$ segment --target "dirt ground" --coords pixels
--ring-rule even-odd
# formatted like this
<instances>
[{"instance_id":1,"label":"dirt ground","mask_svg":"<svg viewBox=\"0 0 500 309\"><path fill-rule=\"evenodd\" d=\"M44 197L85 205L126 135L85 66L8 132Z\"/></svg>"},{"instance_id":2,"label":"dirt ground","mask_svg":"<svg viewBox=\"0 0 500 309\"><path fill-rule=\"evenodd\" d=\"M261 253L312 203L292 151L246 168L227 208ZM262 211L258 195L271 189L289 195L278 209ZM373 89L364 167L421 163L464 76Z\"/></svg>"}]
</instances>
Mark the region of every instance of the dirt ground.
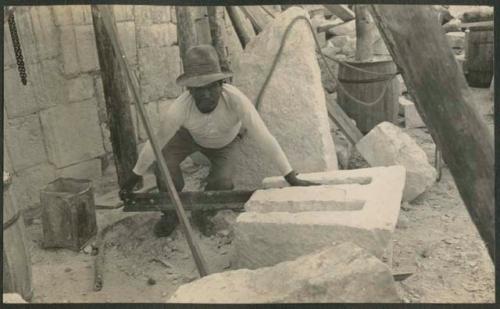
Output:
<instances>
[{"instance_id":1,"label":"dirt ground","mask_svg":"<svg viewBox=\"0 0 500 309\"><path fill-rule=\"evenodd\" d=\"M165 302L178 286L198 278L195 264L191 258L186 241L179 228L168 238L156 239L153 234L152 226L159 217L157 212L139 213L125 213L120 209L108 210L97 210L98 225L100 229L123 218L130 217L106 236L106 257L103 289L98 292L93 292L94 268L94 259L89 250L74 252L64 249L42 249L41 242L43 237L40 220L36 219L28 228L33 267L34 303L131 302ZM457 191L454 181L448 169L444 166L441 180L410 204L403 204L397 228L394 234L393 269L413 269L415 274L396 284L404 302L417 303L474 303L495 301L494 267ZM213 237L204 237L195 227L195 233L208 264L210 272L219 272L231 269L232 239L230 228L221 229ZM491 101L488 89L472 89L479 110L483 113L490 129L493 130L493 119L489 112ZM407 131L427 153L430 163L434 163L434 144L426 129L412 129ZM113 172L114 167L110 165L103 177L95 186L98 193L117 188ZM189 175L191 189L201 186L200 180L206 173L206 168L197 169L195 164L185 168ZM353 168L366 166L359 158L353 157L351 161Z\"/></svg>"}]
</instances>

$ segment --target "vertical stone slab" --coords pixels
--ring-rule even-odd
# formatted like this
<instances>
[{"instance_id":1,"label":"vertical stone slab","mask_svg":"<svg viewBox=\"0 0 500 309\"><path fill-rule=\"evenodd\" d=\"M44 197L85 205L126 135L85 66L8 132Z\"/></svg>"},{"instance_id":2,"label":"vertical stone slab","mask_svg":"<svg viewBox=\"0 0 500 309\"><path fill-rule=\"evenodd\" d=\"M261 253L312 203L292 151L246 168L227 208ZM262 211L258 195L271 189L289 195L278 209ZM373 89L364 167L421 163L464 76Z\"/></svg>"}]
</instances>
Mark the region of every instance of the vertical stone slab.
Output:
<instances>
[{"instance_id":1,"label":"vertical stone slab","mask_svg":"<svg viewBox=\"0 0 500 309\"><path fill-rule=\"evenodd\" d=\"M33 68L36 70L32 76L34 79L33 84L34 84L36 100L40 109L45 109L57 105L66 103L66 90L63 86L65 82L65 79L63 75L63 70L61 62L56 59L47 59L42 61Z\"/></svg>"},{"instance_id":2,"label":"vertical stone slab","mask_svg":"<svg viewBox=\"0 0 500 309\"><path fill-rule=\"evenodd\" d=\"M57 26L66 26L71 25L73 24L73 20L72 15L71 6L66 5L62 5L60 6L52 6L53 14L54 14L55 22Z\"/></svg>"},{"instance_id":3,"label":"vertical stone slab","mask_svg":"<svg viewBox=\"0 0 500 309\"><path fill-rule=\"evenodd\" d=\"M39 108L35 98L35 95L31 77L28 77L28 82L26 86L22 84L17 68L11 68L4 71L4 102L8 118L21 117L38 111Z\"/></svg>"},{"instance_id":4,"label":"vertical stone slab","mask_svg":"<svg viewBox=\"0 0 500 309\"><path fill-rule=\"evenodd\" d=\"M94 95L94 81L92 76L88 75L81 75L76 78L67 81L68 95L68 102L77 102L92 98Z\"/></svg>"},{"instance_id":5,"label":"vertical stone slab","mask_svg":"<svg viewBox=\"0 0 500 309\"><path fill-rule=\"evenodd\" d=\"M170 46L177 42L177 33L175 25L171 24L152 24L154 25L142 26L138 28L138 48L157 47Z\"/></svg>"},{"instance_id":6,"label":"vertical stone slab","mask_svg":"<svg viewBox=\"0 0 500 309\"><path fill-rule=\"evenodd\" d=\"M45 150L43 135L41 129L40 120L38 114L36 114L14 119L8 121L7 130L3 133L9 136L7 143L4 143L4 147L8 147L10 154L11 152L13 166L15 170L21 170L47 161L47 156Z\"/></svg>"},{"instance_id":7,"label":"vertical stone slab","mask_svg":"<svg viewBox=\"0 0 500 309\"><path fill-rule=\"evenodd\" d=\"M112 7L116 22L133 21L134 19L134 7L136 6L128 5L112 5Z\"/></svg>"},{"instance_id":8,"label":"vertical stone slab","mask_svg":"<svg viewBox=\"0 0 500 309\"><path fill-rule=\"evenodd\" d=\"M87 101L59 106L45 110L40 113L42 124L48 150L49 161L58 167L64 167L82 161L91 159L104 154L102 137L98 120L97 109L97 104L93 98L91 101Z\"/></svg>"},{"instance_id":9,"label":"vertical stone slab","mask_svg":"<svg viewBox=\"0 0 500 309\"><path fill-rule=\"evenodd\" d=\"M127 22L121 22L116 24L117 28L118 34L119 39L124 49L125 54L128 60L129 65L133 66L137 65L137 48L136 35L135 24L132 20Z\"/></svg>"},{"instance_id":10,"label":"vertical stone slab","mask_svg":"<svg viewBox=\"0 0 500 309\"><path fill-rule=\"evenodd\" d=\"M34 11L34 7L21 7L16 9L15 18L16 22L16 26L20 42L22 49L24 61L25 64L30 64L37 63L39 60L38 51L39 47L36 40L31 15L33 9ZM28 78L29 80L29 72L27 69ZM8 30L7 22L5 25Z\"/></svg>"},{"instance_id":11,"label":"vertical stone slab","mask_svg":"<svg viewBox=\"0 0 500 309\"><path fill-rule=\"evenodd\" d=\"M299 172L314 172L338 169L335 148L330 133L324 92L322 87L320 69L316 58L314 41L307 22L299 20L290 31L286 44L258 108L259 113L271 132L281 145L293 168ZM263 85L278 49L283 33L293 19L299 16L308 16L305 11L297 7L292 7L281 14L247 45L234 68L234 84L254 102ZM280 174L274 162L264 154L254 142L247 138L239 144L232 159L236 166L235 181L236 188L259 188L262 178Z\"/></svg>"},{"instance_id":12,"label":"vertical stone slab","mask_svg":"<svg viewBox=\"0 0 500 309\"><path fill-rule=\"evenodd\" d=\"M75 26L75 30L76 44L80 68L84 72L94 71L99 69L99 65L98 61L96 45L95 36L93 28L93 25L86 25L82 26Z\"/></svg>"},{"instance_id":13,"label":"vertical stone slab","mask_svg":"<svg viewBox=\"0 0 500 309\"><path fill-rule=\"evenodd\" d=\"M63 63L64 73L67 75L73 75L79 72L80 68L79 67L78 59L77 48L74 30L74 27L70 26L61 26L60 29L61 34L60 39L60 45L62 49Z\"/></svg>"},{"instance_id":14,"label":"vertical stone slab","mask_svg":"<svg viewBox=\"0 0 500 309\"><path fill-rule=\"evenodd\" d=\"M71 8L73 20L74 25L88 25L92 24L92 17L91 12L90 5L72 5Z\"/></svg>"},{"instance_id":15,"label":"vertical stone slab","mask_svg":"<svg viewBox=\"0 0 500 309\"><path fill-rule=\"evenodd\" d=\"M49 6L38 6L33 8L31 13L33 26L36 42L38 47L38 51L40 59L44 59L51 58L57 56L60 52L60 48L57 40L58 38L57 28L55 24L52 16L52 12Z\"/></svg>"}]
</instances>

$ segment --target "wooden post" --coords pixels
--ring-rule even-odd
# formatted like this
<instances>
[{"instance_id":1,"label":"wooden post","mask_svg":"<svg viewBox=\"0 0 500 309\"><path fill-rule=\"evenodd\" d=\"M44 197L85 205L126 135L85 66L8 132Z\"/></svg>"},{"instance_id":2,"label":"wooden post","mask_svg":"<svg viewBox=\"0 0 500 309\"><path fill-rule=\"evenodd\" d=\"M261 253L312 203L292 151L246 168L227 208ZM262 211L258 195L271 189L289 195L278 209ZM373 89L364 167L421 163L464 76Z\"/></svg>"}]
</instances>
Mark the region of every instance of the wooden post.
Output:
<instances>
[{"instance_id":1,"label":"wooden post","mask_svg":"<svg viewBox=\"0 0 500 309\"><path fill-rule=\"evenodd\" d=\"M325 9L326 8L332 13L339 18L345 22L355 19L355 16L354 11L353 13L351 9L349 9L347 5L324 5Z\"/></svg>"},{"instance_id":2,"label":"wooden post","mask_svg":"<svg viewBox=\"0 0 500 309\"><path fill-rule=\"evenodd\" d=\"M212 6L207 6L208 18L212 43L218 54L221 67L221 70L226 72L230 71L230 66L227 57L227 52L225 43L223 39L222 31L225 31L225 28L220 17L223 12L224 7Z\"/></svg>"},{"instance_id":3,"label":"wooden post","mask_svg":"<svg viewBox=\"0 0 500 309\"><path fill-rule=\"evenodd\" d=\"M234 28L241 43L243 48L245 48L246 44L255 36L255 32L250 21L247 18L239 7L235 6L227 6L227 11L232 23Z\"/></svg>"},{"instance_id":4,"label":"wooden post","mask_svg":"<svg viewBox=\"0 0 500 309\"><path fill-rule=\"evenodd\" d=\"M208 44L208 45L212 44L212 41L208 17L207 8L206 6L198 6L190 8L191 15L194 22L196 34L196 44Z\"/></svg>"},{"instance_id":5,"label":"wooden post","mask_svg":"<svg viewBox=\"0 0 500 309\"><path fill-rule=\"evenodd\" d=\"M370 61L373 57L373 46L376 33L376 27L370 14L367 5L354 5L355 12L356 20L355 18L356 28L356 48L355 59L356 61L365 62Z\"/></svg>"},{"instance_id":6,"label":"wooden post","mask_svg":"<svg viewBox=\"0 0 500 309\"><path fill-rule=\"evenodd\" d=\"M177 31L178 43L180 51L180 56L183 61L185 58L185 54L188 48L197 44L197 40L195 26L193 18L191 14L190 7L184 6L175 6L175 9L177 21Z\"/></svg>"},{"instance_id":7,"label":"wooden post","mask_svg":"<svg viewBox=\"0 0 500 309\"><path fill-rule=\"evenodd\" d=\"M371 5L371 13L386 44L403 77L408 89L415 101L416 107L442 154L443 158L450 170L464 203L488 250L490 256L494 261L495 239L495 215L494 186L495 174L493 138L481 116L475 108L473 104L470 90L449 46L444 31L429 6L419 5Z\"/></svg>"},{"instance_id":8,"label":"wooden post","mask_svg":"<svg viewBox=\"0 0 500 309\"><path fill-rule=\"evenodd\" d=\"M133 102L128 95L127 85L124 79L124 73L118 63L117 56L114 52L111 45L111 33L105 31L102 19L98 18L96 10L92 10L92 15L99 62L100 66L107 113L107 120L110 131L110 137L112 145L115 164L117 172L118 183L121 188L130 176L134 167L138 157L135 132L132 120L130 104ZM113 26L115 26L114 19L114 15L110 15L113 20Z\"/></svg>"}]
</instances>

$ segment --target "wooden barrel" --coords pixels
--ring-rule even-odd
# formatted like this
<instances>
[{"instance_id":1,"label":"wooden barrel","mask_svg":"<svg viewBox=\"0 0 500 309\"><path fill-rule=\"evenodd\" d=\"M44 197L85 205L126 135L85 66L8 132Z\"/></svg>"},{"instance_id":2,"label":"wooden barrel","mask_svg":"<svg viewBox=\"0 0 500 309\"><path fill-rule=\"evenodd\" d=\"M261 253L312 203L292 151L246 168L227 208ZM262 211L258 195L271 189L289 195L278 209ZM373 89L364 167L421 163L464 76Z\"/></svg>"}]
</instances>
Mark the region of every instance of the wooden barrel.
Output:
<instances>
[{"instance_id":1,"label":"wooden barrel","mask_svg":"<svg viewBox=\"0 0 500 309\"><path fill-rule=\"evenodd\" d=\"M349 117L355 120L358 127L362 133L367 133L378 124L385 121L397 123L398 105L398 100L400 92L399 83L395 75L397 68L392 60L382 60L384 61L362 62L354 62L340 63L339 67L338 78L341 84L338 88L338 103L343 109Z\"/></svg>"},{"instance_id":2,"label":"wooden barrel","mask_svg":"<svg viewBox=\"0 0 500 309\"><path fill-rule=\"evenodd\" d=\"M480 87L485 88L489 87L494 73L494 35L493 30L476 30L472 29L467 34L467 43L465 59L465 74L468 84L473 87Z\"/></svg>"},{"instance_id":3,"label":"wooden barrel","mask_svg":"<svg viewBox=\"0 0 500 309\"><path fill-rule=\"evenodd\" d=\"M29 300L33 297L32 284L31 257L27 245L26 233L24 223L21 217L20 212L13 199L10 188L11 179L10 175L4 172L3 205L3 293L19 293L25 300Z\"/></svg>"}]
</instances>

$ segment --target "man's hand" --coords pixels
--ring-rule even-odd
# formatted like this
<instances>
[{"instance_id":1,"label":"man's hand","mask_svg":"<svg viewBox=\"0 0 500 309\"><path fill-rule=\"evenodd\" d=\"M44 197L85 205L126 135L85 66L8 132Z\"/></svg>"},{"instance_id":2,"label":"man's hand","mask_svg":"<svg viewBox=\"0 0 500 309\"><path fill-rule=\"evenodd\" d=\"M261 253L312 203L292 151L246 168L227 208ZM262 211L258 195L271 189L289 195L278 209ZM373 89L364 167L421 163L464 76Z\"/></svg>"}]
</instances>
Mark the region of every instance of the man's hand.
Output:
<instances>
[{"instance_id":1,"label":"man's hand","mask_svg":"<svg viewBox=\"0 0 500 309\"><path fill-rule=\"evenodd\" d=\"M298 174L294 171L292 170L290 173L284 176L285 180L292 186L308 186L321 185L318 183L316 183L304 180L298 179L297 176Z\"/></svg>"},{"instance_id":2,"label":"man's hand","mask_svg":"<svg viewBox=\"0 0 500 309\"><path fill-rule=\"evenodd\" d=\"M140 180L142 177L138 175L133 172L131 172L131 174L127 180L126 180L119 193L120 199L123 200L127 199L128 194L129 194Z\"/></svg>"}]
</instances>

